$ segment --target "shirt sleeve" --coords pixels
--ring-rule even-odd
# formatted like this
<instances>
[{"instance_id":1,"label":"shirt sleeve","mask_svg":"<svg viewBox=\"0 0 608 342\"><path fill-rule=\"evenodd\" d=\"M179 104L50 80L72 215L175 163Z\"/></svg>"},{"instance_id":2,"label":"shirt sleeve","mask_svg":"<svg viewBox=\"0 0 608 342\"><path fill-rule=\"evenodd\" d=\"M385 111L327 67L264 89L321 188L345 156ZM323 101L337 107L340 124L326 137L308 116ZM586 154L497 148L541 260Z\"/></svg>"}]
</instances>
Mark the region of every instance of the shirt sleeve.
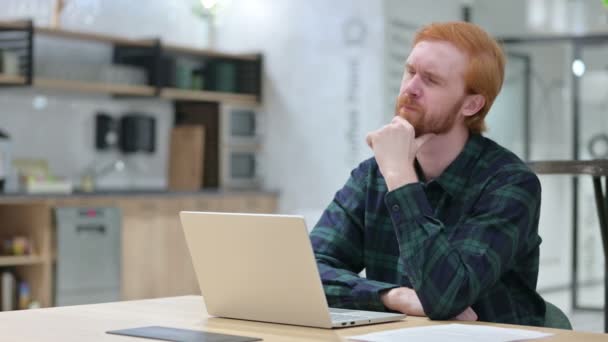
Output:
<instances>
[{"instance_id":1,"label":"shirt sleeve","mask_svg":"<svg viewBox=\"0 0 608 342\"><path fill-rule=\"evenodd\" d=\"M473 206L471 212L454 228L448 232L441 221L435 217L421 183L408 184L386 194L385 203L389 210L408 277L417 294L428 317L432 319L451 319L476 302L477 298L496 283L504 273L510 270L519 255L528 255L527 249L536 248L539 242L538 226L541 192L540 183L534 173L522 171L514 174L503 173L488 184Z\"/></svg>"},{"instance_id":2,"label":"shirt sleeve","mask_svg":"<svg viewBox=\"0 0 608 342\"><path fill-rule=\"evenodd\" d=\"M365 179L367 175L367 169L364 162L357 169L353 170L349 179L342 189L338 191L311 233L311 239L326 297L330 306L336 307L375 311L386 311L387 309L381 302L379 292L383 290L398 287L398 285L381 282L363 278L358 275L364 268L363 249L363 229L365 210Z\"/></svg>"}]
</instances>

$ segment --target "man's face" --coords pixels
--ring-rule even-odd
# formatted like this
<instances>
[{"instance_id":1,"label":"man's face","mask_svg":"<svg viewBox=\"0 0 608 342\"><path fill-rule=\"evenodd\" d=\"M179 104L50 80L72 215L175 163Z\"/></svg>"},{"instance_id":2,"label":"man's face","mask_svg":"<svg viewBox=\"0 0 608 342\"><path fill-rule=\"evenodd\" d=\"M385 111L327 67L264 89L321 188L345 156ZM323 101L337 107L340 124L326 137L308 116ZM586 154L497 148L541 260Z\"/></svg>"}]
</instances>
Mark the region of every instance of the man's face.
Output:
<instances>
[{"instance_id":1,"label":"man's face","mask_svg":"<svg viewBox=\"0 0 608 342\"><path fill-rule=\"evenodd\" d=\"M448 132L454 125L459 117L466 96L464 76L468 62L468 56L449 43L436 41L422 41L415 45L406 62L406 66L396 106L396 114L404 118L413 125L417 136L429 133L442 134Z\"/></svg>"}]
</instances>

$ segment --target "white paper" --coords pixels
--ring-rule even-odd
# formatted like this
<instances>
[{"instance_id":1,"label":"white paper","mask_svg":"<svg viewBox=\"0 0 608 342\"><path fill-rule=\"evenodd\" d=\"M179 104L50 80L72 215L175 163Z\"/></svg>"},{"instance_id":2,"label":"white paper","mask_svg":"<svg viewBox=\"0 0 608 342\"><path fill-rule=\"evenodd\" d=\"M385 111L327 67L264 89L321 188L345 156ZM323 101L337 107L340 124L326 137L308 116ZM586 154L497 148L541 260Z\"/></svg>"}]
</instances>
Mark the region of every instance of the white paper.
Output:
<instances>
[{"instance_id":1,"label":"white paper","mask_svg":"<svg viewBox=\"0 0 608 342\"><path fill-rule=\"evenodd\" d=\"M438 325L390 330L362 335L348 337L349 340L359 341L374 342L404 341L453 342L501 342L518 341L541 338L553 335L552 334L530 330L501 328L489 326L457 324L448 324L446 325Z\"/></svg>"}]
</instances>

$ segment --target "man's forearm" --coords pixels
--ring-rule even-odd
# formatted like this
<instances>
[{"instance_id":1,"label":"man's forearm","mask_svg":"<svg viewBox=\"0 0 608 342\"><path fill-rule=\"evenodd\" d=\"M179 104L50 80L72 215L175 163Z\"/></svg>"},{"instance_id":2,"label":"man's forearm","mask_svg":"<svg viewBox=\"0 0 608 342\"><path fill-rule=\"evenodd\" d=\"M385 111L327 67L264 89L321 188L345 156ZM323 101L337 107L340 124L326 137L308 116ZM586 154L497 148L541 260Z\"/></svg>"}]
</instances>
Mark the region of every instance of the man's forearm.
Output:
<instances>
[{"instance_id":1,"label":"man's forearm","mask_svg":"<svg viewBox=\"0 0 608 342\"><path fill-rule=\"evenodd\" d=\"M376 311L384 311L385 307L380 298L380 294L387 289L394 288L399 285L391 284L359 277L357 274L348 270L326 264L321 255L317 255L317 261L326 297L330 306L340 308Z\"/></svg>"},{"instance_id":2,"label":"man's forearm","mask_svg":"<svg viewBox=\"0 0 608 342\"><path fill-rule=\"evenodd\" d=\"M380 298L385 307L391 310L401 312L413 316L426 316L423 307L416 293L413 289L405 287L398 288L395 288L385 291L380 294ZM454 320L467 321L476 321L478 317L474 310L470 307L469 307L453 318Z\"/></svg>"}]
</instances>

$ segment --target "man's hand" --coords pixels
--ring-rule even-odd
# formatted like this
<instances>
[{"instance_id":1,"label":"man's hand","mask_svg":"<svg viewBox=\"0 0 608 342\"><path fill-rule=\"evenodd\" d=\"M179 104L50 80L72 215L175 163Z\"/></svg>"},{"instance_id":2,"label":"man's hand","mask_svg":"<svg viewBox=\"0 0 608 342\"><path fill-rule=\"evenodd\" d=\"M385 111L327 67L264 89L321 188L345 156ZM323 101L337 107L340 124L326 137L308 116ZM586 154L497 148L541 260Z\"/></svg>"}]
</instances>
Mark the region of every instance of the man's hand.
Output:
<instances>
[{"instance_id":1,"label":"man's hand","mask_svg":"<svg viewBox=\"0 0 608 342\"><path fill-rule=\"evenodd\" d=\"M434 135L429 133L415 139L415 132L413 126L406 120L399 116L395 116L390 124L386 125L378 130L369 133L366 139L367 143L374 152L375 157L381 172L385 179L389 191L410 183L414 183L418 181L414 168L414 162L418 149L429 139Z\"/></svg>"},{"instance_id":2,"label":"man's hand","mask_svg":"<svg viewBox=\"0 0 608 342\"><path fill-rule=\"evenodd\" d=\"M400 312L414 316L426 316L421 303L416 293L413 289L405 287L400 287L398 288L394 288L382 294L380 298L385 307L391 310Z\"/></svg>"},{"instance_id":3,"label":"man's hand","mask_svg":"<svg viewBox=\"0 0 608 342\"><path fill-rule=\"evenodd\" d=\"M452 320L467 321L477 321L478 317L474 310L470 307L467 308L467 309L452 319Z\"/></svg>"},{"instance_id":4,"label":"man's hand","mask_svg":"<svg viewBox=\"0 0 608 342\"><path fill-rule=\"evenodd\" d=\"M426 316L419 298L413 289L405 287L401 287L397 288L394 288L382 294L380 298L385 307L391 310L401 312L413 316ZM478 318L472 307L469 307L451 320L470 321L476 321Z\"/></svg>"}]
</instances>

